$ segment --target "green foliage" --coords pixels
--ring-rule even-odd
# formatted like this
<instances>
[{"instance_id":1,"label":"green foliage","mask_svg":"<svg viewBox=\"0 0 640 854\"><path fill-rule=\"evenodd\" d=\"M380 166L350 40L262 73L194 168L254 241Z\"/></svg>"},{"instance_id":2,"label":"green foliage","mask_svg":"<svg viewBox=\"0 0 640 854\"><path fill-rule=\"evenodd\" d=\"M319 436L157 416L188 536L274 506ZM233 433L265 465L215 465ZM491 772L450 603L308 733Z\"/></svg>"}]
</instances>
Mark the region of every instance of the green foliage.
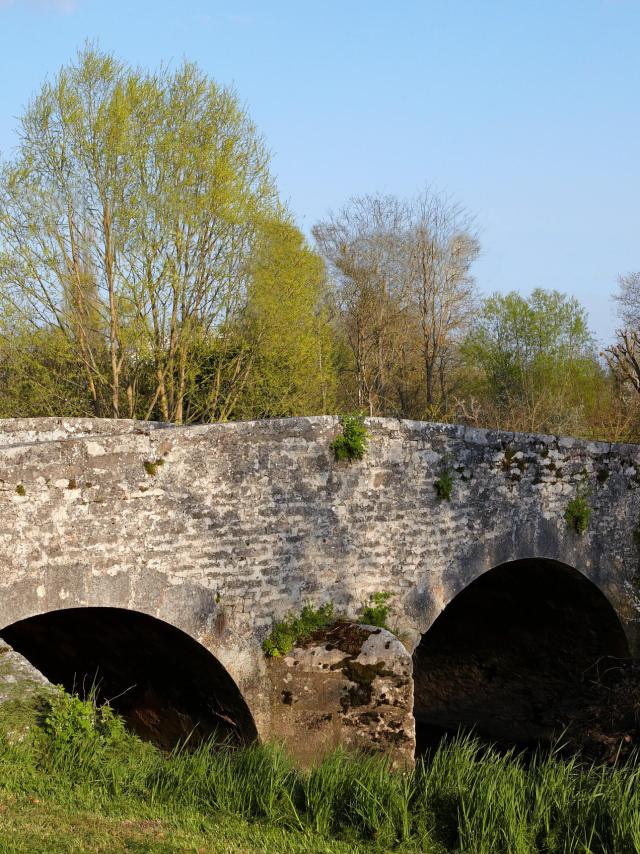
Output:
<instances>
[{"instance_id":1,"label":"green foliage","mask_svg":"<svg viewBox=\"0 0 640 854\"><path fill-rule=\"evenodd\" d=\"M371 594L367 604L363 606L362 613L359 618L359 622L366 625L376 626L380 628L388 629L387 621L390 611L389 600L395 595L391 592L385 591L378 591Z\"/></svg>"},{"instance_id":2,"label":"green foliage","mask_svg":"<svg viewBox=\"0 0 640 854\"><path fill-rule=\"evenodd\" d=\"M438 500L443 500L450 501L453 487L453 472L447 468L443 470L438 479L434 483L434 488L435 488Z\"/></svg>"},{"instance_id":3,"label":"green foliage","mask_svg":"<svg viewBox=\"0 0 640 854\"><path fill-rule=\"evenodd\" d=\"M146 460L143 462L143 466L147 474L154 477L157 473L159 468L165 464L165 460L161 458L158 458L154 460Z\"/></svg>"},{"instance_id":4,"label":"green foliage","mask_svg":"<svg viewBox=\"0 0 640 854\"><path fill-rule=\"evenodd\" d=\"M580 485L574 498L569 502L564 515L567 525L577 533L581 535L588 529L592 511L589 500L590 492L584 485Z\"/></svg>"},{"instance_id":5,"label":"green foliage","mask_svg":"<svg viewBox=\"0 0 640 854\"><path fill-rule=\"evenodd\" d=\"M598 361L592 336L588 329L586 312L577 300L556 291L537 289L527 299L515 292L504 295L496 294L484 301L481 312L462 346L462 356L469 369L470 383L469 394L483 400L486 417L501 428L552 433L574 433L584 429L585 419L598 416L606 391L606 376Z\"/></svg>"},{"instance_id":6,"label":"green foliage","mask_svg":"<svg viewBox=\"0 0 640 854\"><path fill-rule=\"evenodd\" d=\"M336 461L348 460L349 462L362 459L367 449L369 434L364 422L364 416L360 414L342 416L340 420L343 429L342 434L335 438L330 445L335 457Z\"/></svg>"},{"instance_id":7,"label":"green foliage","mask_svg":"<svg viewBox=\"0 0 640 854\"><path fill-rule=\"evenodd\" d=\"M96 748L100 746L113 745L127 738L122 719L107 705L98 705L93 694L85 701L76 696L67 694L61 690L59 694L53 695L47 702L48 707L44 715L43 731L51 746L56 749L63 749L71 745L80 744Z\"/></svg>"},{"instance_id":8,"label":"green foliage","mask_svg":"<svg viewBox=\"0 0 640 854\"><path fill-rule=\"evenodd\" d=\"M155 852L204 850L214 852L249 850L308 852L434 854L626 854L640 850L640 763L636 755L620 766L590 766L562 759L552 751L526 757L500 752L465 736L445 742L426 760L419 758L413 770L393 770L385 757L335 751L309 770L297 769L282 748L267 744L238 749L203 744L191 753L181 749L168 755L130 735L97 735L92 711L72 703L56 714L52 733L15 744L0 742L0 798L8 816L17 814L18 820L0 823L0 849L9 851L132 850ZM75 844L90 811L100 829L100 844ZM24 818L24 804L33 804L38 815L52 816L34 835ZM130 828L140 825L140 834L130 846L122 843L112 822L116 817ZM242 836L216 847L231 825ZM254 845L249 843L248 828L237 822L252 821ZM59 814L68 815L64 838ZM52 845L53 833L61 833L60 846Z\"/></svg>"},{"instance_id":9,"label":"green foliage","mask_svg":"<svg viewBox=\"0 0 640 854\"><path fill-rule=\"evenodd\" d=\"M332 601L315 608L309 604L304 606L299 616L289 615L283 620L274 625L270 634L263 642L262 647L266 655L270 657L277 657L286 654L297 645L305 642L317 631L330 625L335 622L334 607Z\"/></svg>"},{"instance_id":10,"label":"green foliage","mask_svg":"<svg viewBox=\"0 0 640 854\"><path fill-rule=\"evenodd\" d=\"M21 483L20 483L16 485L15 490L18 495L22 497L26 496L26 490L23 484Z\"/></svg>"},{"instance_id":11,"label":"green foliage","mask_svg":"<svg viewBox=\"0 0 640 854\"><path fill-rule=\"evenodd\" d=\"M234 408L234 416L244 418L286 417L332 411L335 391L335 378L331 355L331 332L326 311L322 306L325 282L325 271L321 258L309 246L300 230L290 222L275 218L261 223L256 251L249 269L250 277L246 307L241 325L241 336L246 342L252 362L247 382Z\"/></svg>"},{"instance_id":12,"label":"green foliage","mask_svg":"<svg viewBox=\"0 0 640 854\"><path fill-rule=\"evenodd\" d=\"M235 413L262 414L270 405L283 414L331 406L331 368L325 315L321 310L322 267L277 197L267 148L234 90L216 84L191 62L153 72L134 68L89 44L35 95L22 116L16 155L0 170L0 377L3 393L0 408L8 415L80 415L152 417L165 421L225 420Z\"/></svg>"}]
</instances>

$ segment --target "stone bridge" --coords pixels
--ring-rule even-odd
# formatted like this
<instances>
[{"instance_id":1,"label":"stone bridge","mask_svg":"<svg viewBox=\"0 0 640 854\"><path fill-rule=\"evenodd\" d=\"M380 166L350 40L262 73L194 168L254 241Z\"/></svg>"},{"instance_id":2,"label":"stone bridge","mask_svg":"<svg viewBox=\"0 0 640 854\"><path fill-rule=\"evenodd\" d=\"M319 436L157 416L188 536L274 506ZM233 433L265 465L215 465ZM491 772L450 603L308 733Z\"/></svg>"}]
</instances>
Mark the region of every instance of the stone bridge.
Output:
<instances>
[{"instance_id":1,"label":"stone bridge","mask_svg":"<svg viewBox=\"0 0 640 854\"><path fill-rule=\"evenodd\" d=\"M634 586L639 563L640 447L389 419L369 419L370 446L362 462L335 462L329 446L341 428L336 417L317 417L186 427L126 421L48 418L0 422L0 635L51 681L84 690L92 679L140 732L167 746L193 728L204 734L221 727L241 740L283 738L303 761L338 742L395 750L399 757L413 755L415 720L420 741L461 725L475 725L490 736L516 742L542 738L550 727L522 686L532 673L558 689L604 658L634 655L638 647ZM275 622L308 604L334 603L336 612L353 622L371 593L391 591L390 633L348 623L281 659L267 659L260 646ZM587 530L580 535L565 522L566 508L579 489L592 509ZM434 484L446 471L453 479L450 500L439 498Z\"/></svg>"}]
</instances>

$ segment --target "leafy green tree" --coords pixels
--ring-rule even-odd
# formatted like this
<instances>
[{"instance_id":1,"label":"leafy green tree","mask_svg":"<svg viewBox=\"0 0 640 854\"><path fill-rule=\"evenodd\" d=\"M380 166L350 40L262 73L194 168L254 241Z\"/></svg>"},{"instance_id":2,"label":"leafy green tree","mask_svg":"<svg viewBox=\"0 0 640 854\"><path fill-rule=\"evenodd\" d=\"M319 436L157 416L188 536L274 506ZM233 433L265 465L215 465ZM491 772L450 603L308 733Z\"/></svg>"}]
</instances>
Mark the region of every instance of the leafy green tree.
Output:
<instances>
[{"instance_id":1,"label":"leafy green tree","mask_svg":"<svg viewBox=\"0 0 640 854\"><path fill-rule=\"evenodd\" d=\"M557 432L584 432L584 425L594 401L594 392L605 380L605 374L595 355L593 339L587 325L586 313L577 300L555 291L536 289L528 299L514 292L504 295L497 294L485 300L480 316L462 347L462 352L470 379L470 394L477 393L483 405L480 420L510 429Z\"/></svg>"},{"instance_id":2,"label":"leafy green tree","mask_svg":"<svg viewBox=\"0 0 640 854\"><path fill-rule=\"evenodd\" d=\"M281 219L272 219L262 224L257 248L251 263L247 305L244 315L244 337L250 348L251 367L248 379L236 409L239 417L277 417L330 412L334 408L335 380L331 350L331 332L323 301L325 274L323 261L306 243L302 234L294 225Z\"/></svg>"},{"instance_id":3,"label":"leafy green tree","mask_svg":"<svg viewBox=\"0 0 640 854\"><path fill-rule=\"evenodd\" d=\"M185 397L197 368L193 364L202 347L241 361L226 372L229 382L218 385L218 393L233 397L243 376L243 351L234 345L235 321L246 303L250 260L256 247L259 222L282 213L271 177L267 150L234 92L218 86L188 62L172 73L147 74L116 61L112 56L88 47L33 99L21 120L18 155L3 167L0 183L0 286L5 301L32 331L54 329L67 343L83 375L94 414L117 416L124 414L183 422ZM228 408L226 401L217 400L210 411Z\"/></svg>"}]
</instances>

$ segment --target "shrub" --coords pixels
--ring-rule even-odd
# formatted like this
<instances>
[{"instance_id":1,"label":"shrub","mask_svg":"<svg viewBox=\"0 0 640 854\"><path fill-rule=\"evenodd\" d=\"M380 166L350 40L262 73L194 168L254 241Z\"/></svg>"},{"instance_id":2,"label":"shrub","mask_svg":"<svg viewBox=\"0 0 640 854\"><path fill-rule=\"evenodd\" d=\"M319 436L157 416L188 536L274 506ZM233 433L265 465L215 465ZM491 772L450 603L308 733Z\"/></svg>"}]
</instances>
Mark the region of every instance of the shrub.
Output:
<instances>
[{"instance_id":1,"label":"shrub","mask_svg":"<svg viewBox=\"0 0 640 854\"><path fill-rule=\"evenodd\" d=\"M589 490L579 485L576 496L570 501L565 512L564 517L568 526L581 536L588 528L592 510L589 501Z\"/></svg>"},{"instance_id":2,"label":"shrub","mask_svg":"<svg viewBox=\"0 0 640 854\"><path fill-rule=\"evenodd\" d=\"M329 445L335 456L336 461L348 460L349 462L362 459L367 449L369 434L364 423L364 415L345 415L340 418L343 430L341 434Z\"/></svg>"},{"instance_id":3,"label":"shrub","mask_svg":"<svg viewBox=\"0 0 640 854\"><path fill-rule=\"evenodd\" d=\"M282 621L275 624L269 636L263 641L262 648L266 655L270 657L276 657L287 654L295 646L305 642L317 631L330 625L335 622L333 602L329 602L315 609L311 604L306 604L298 617L290 614Z\"/></svg>"},{"instance_id":4,"label":"shrub","mask_svg":"<svg viewBox=\"0 0 640 854\"><path fill-rule=\"evenodd\" d=\"M442 473L438 479L433 483L437 494L438 500L445 500L450 501L451 497L453 482L453 476L451 470L447 468Z\"/></svg>"},{"instance_id":5,"label":"shrub","mask_svg":"<svg viewBox=\"0 0 640 854\"><path fill-rule=\"evenodd\" d=\"M75 696L61 692L49 698L43 722L43 732L53 747L60 748L76 743L112 744L125 737L124 721L107 705L98 705L92 693L87 701Z\"/></svg>"},{"instance_id":6,"label":"shrub","mask_svg":"<svg viewBox=\"0 0 640 854\"><path fill-rule=\"evenodd\" d=\"M372 625L381 628L388 629L387 622L391 607L387 604L394 594L390 592L377 591L371 594L367 604L363 606L363 610L358 622L363 624Z\"/></svg>"}]
</instances>

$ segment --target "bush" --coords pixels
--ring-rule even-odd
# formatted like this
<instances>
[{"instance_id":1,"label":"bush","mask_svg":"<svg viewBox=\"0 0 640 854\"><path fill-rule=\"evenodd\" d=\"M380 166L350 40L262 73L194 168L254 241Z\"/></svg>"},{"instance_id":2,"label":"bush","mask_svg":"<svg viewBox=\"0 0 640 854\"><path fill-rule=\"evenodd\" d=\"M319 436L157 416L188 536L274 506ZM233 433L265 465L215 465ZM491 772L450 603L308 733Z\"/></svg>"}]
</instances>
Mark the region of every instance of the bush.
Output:
<instances>
[{"instance_id":1,"label":"bush","mask_svg":"<svg viewBox=\"0 0 640 854\"><path fill-rule=\"evenodd\" d=\"M453 480L452 472L447 468L433 484L437 494L438 500L445 500L450 501L452 492Z\"/></svg>"},{"instance_id":2,"label":"bush","mask_svg":"<svg viewBox=\"0 0 640 854\"><path fill-rule=\"evenodd\" d=\"M359 618L359 622L366 625L371 625L388 630L387 621L391 607L387 604L394 594L390 592L382 592L378 591L370 595L368 604L364 605L362 613Z\"/></svg>"},{"instance_id":3,"label":"bush","mask_svg":"<svg viewBox=\"0 0 640 854\"><path fill-rule=\"evenodd\" d=\"M275 624L270 634L263 642L262 647L267 656L274 657L287 654L295 646L305 642L317 631L330 625L335 622L333 602L329 602L316 609L309 604L304 607L298 617L290 614L282 621Z\"/></svg>"},{"instance_id":4,"label":"bush","mask_svg":"<svg viewBox=\"0 0 640 854\"><path fill-rule=\"evenodd\" d=\"M62 749L71 745L83 744L95 747L114 744L127 738L127 735L122 718L116 714L108 704L98 705L93 691L87 700L82 700L78 696L66 694L61 689L60 693L52 696L47 702L46 710L44 714L42 730L49 745L57 749Z\"/></svg>"},{"instance_id":5,"label":"bush","mask_svg":"<svg viewBox=\"0 0 640 854\"><path fill-rule=\"evenodd\" d=\"M348 460L349 462L362 459L367 449L369 434L364 423L364 415L347 415L340 418L343 429L342 434L334 439L330 446L334 454L336 461Z\"/></svg>"},{"instance_id":6,"label":"bush","mask_svg":"<svg viewBox=\"0 0 640 854\"><path fill-rule=\"evenodd\" d=\"M588 528L592 511L589 501L589 491L583 487L579 487L576 495L569 503L565 512L564 517L568 526L581 536Z\"/></svg>"}]
</instances>

